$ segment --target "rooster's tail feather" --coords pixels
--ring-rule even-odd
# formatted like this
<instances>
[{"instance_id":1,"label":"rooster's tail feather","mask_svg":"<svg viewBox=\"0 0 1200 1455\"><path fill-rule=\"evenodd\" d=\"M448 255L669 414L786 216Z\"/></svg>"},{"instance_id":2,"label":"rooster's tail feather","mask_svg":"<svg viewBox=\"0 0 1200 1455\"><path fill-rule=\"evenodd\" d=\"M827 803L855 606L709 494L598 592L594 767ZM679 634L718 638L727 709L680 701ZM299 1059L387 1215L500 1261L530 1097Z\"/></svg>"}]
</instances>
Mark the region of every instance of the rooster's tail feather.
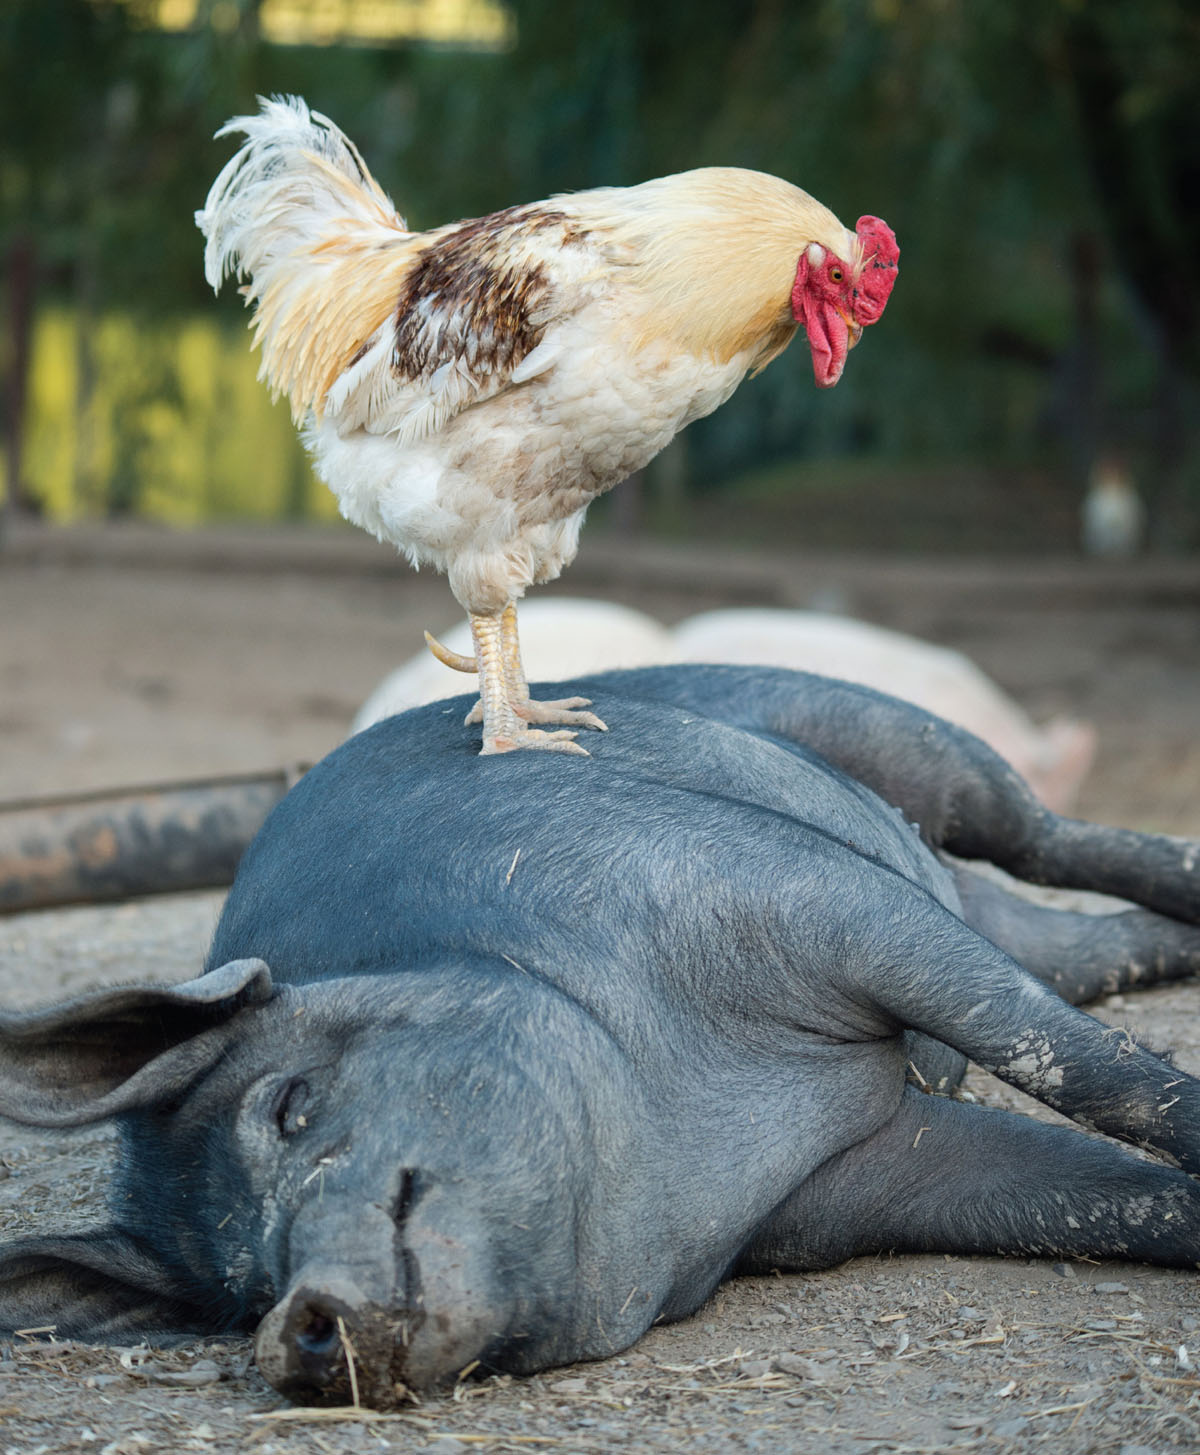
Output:
<instances>
[{"instance_id":1,"label":"rooster's tail feather","mask_svg":"<svg viewBox=\"0 0 1200 1455\"><path fill-rule=\"evenodd\" d=\"M334 124L296 97L260 100L260 114L234 118L217 134L244 133L247 141L219 174L195 220L206 238L205 272L215 290L232 273L249 280L243 292L256 307L253 329L263 352L260 373L276 393L288 393L297 420L320 407L331 385L384 320L398 298L400 284L414 257L416 239L368 170L356 148Z\"/></svg>"}]
</instances>

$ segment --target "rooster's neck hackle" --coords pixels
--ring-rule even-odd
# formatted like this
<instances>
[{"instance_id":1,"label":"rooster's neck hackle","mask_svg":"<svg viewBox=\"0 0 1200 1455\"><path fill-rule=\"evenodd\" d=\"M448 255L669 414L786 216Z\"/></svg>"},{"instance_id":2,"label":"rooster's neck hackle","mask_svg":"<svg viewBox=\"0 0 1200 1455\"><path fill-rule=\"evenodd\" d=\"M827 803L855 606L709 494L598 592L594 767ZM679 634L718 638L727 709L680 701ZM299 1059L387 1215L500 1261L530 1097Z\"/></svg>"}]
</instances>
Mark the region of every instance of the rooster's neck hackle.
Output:
<instances>
[{"instance_id":1,"label":"rooster's neck hackle","mask_svg":"<svg viewBox=\"0 0 1200 1455\"><path fill-rule=\"evenodd\" d=\"M629 257L631 280L646 294L645 336L662 336L697 354L726 362L741 353L752 352L754 366L760 368L786 346L795 331L789 296L800 256L812 241L851 261L856 255L857 241L828 209L802 190L771 175L737 168L705 168L650 181L627 189L606 189L563 200L585 220L594 220Z\"/></svg>"}]
</instances>

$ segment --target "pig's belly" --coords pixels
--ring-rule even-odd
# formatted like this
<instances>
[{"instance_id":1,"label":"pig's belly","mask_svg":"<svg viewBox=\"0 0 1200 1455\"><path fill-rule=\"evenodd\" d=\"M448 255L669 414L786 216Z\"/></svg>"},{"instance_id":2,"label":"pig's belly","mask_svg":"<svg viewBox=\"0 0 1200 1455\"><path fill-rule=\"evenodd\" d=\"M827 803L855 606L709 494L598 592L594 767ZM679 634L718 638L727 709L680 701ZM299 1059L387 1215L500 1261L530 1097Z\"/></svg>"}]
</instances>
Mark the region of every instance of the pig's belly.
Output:
<instances>
[{"instance_id":1,"label":"pig's belly","mask_svg":"<svg viewBox=\"0 0 1200 1455\"><path fill-rule=\"evenodd\" d=\"M662 1103L657 1114L665 1131L662 1162L658 1165L659 1197L669 1201L665 1223L675 1269L672 1292L662 1308L665 1317L683 1317L704 1300L761 1222L824 1162L880 1131L898 1109L904 1090L906 1054L902 1035L856 1043L823 1043L802 1037L794 1047L744 1064L727 1066L723 1075L695 1077L689 1087Z\"/></svg>"}]
</instances>

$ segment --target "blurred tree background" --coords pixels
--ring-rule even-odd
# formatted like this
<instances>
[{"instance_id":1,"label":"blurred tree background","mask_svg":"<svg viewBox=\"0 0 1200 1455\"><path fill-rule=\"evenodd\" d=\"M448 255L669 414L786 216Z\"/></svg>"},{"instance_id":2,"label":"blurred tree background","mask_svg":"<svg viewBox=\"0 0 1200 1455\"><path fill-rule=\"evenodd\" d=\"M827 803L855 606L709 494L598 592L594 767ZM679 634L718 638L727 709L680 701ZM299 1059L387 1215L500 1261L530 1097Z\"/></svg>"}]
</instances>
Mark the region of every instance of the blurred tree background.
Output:
<instances>
[{"instance_id":1,"label":"blurred tree background","mask_svg":"<svg viewBox=\"0 0 1200 1455\"><path fill-rule=\"evenodd\" d=\"M421 228L547 194L714 163L756 167L796 180L851 224L864 211L885 216L901 240L901 277L883 324L869 333L834 392L814 391L802 341L712 418L697 423L610 508L647 528L834 544L936 549L1073 549L1086 482L1106 460L1138 484L1158 549L1192 548L1200 537L1200 127L1200 12L1190 0L588 0L0 0L0 228L4 469L6 507L63 518L139 514L177 522L234 517L331 517L334 503L311 478L286 414L256 382L238 298L208 293L192 215L233 146L211 135L229 115L253 109L256 93L299 92L351 134L410 223Z\"/></svg>"}]
</instances>

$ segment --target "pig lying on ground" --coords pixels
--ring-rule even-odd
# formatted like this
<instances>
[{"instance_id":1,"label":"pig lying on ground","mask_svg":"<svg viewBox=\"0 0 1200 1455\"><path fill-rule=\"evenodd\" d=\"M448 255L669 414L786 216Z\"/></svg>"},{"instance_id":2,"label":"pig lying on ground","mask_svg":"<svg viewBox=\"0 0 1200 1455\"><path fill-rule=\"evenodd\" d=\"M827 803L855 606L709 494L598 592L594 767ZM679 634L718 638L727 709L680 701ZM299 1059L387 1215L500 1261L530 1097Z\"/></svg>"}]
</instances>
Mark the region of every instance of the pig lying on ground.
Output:
<instances>
[{"instance_id":1,"label":"pig lying on ground","mask_svg":"<svg viewBox=\"0 0 1200 1455\"><path fill-rule=\"evenodd\" d=\"M476 756L462 701L418 709L353 738L311 771L276 809L241 864L202 977L183 985L115 988L0 1020L0 1112L44 1128L118 1118L124 1141L108 1226L86 1234L29 1236L0 1249L0 1325L90 1339L254 1329L261 1372L289 1397L390 1403L473 1370L526 1372L622 1349L658 1319L686 1316L730 1273L817 1269L879 1250L1118 1256L1190 1268L1200 1253L1200 1084L1069 1003L1200 970L1200 845L1078 823L1051 815L983 743L911 706L847 684L778 670L672 667L586 679L554 694L585 692L616 731L594 740L591 760ZM939 1095L957 1083L967 1057L1084 1124L1163 1154L1153 1163L1083 1133ZM993 860L1024 879L1117 892L1146 906L1102 919L1031 907L938 854Z\"/></svg>"},{"instance_id":2,"label":"pig lying on ground","mask_svg":"<svg viewBox=\"0 0 1200 1455\"><path fill-rule=\"evenodd\" d=\"M521 612L522 647L529 671L541 679L682 661L784 667L834 676L901 697L978 735L1014 767L1044 803L1058 812L1070 811L1095 756L1096 734L1091 724L1059 716L1039 726L962 653L865 622L824 612L760 608L732 608L698 614L669 629L646 614L609 602L562 597L523 604ZM422 651L378 684L355 717L352 730L357 732L396 712L461 693L463 677ZM473 653L468 624L459 622L438 636L454 652Z\"/></svg>"}]
</instances>

